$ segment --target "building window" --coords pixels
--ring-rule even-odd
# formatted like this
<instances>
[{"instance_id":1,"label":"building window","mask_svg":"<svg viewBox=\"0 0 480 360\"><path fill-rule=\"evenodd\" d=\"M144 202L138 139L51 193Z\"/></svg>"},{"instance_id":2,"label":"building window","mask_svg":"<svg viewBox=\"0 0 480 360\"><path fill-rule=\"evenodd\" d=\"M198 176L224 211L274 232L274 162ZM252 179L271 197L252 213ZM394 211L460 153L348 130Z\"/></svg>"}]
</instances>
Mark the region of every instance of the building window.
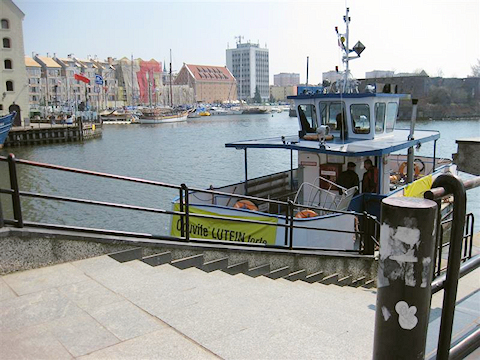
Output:
<instances>
[{"instance_id":1,"label":"building window","mask_svg":"<svg viewBox=\"0 0 480 360\"><path fill-rule=\"evenodd\" d=\"M14 81L9 81L11 80L7 81L6 82L6 90L9 91L14 91L13 82Z\"/></svg>"},{"instance_id":2,"label":"building window","mask_svg":"<svg viewBox=\"0 0 480 360\"><path fill-rule=\"evenodd\" d=\"M6 19L1 19L1 29L9 29L9 21Z\"/></svg>"},{"instance_id":3,"label":"building window","mask_svg":"<svg viewBox=\"0 0 480 360\"><path fill-rule=\"evenodd\" d=\"M12 61L9 59L5 59L4 62L4 68L7 69L12 69Z\"/></svg>"},{"instance_id":4,"label":"building window","mask_svg":"<svg viewBox=\"0 0 480 360\"><path fill-rule=\"evenodd\" d=\"M11 48L11 42L9 38L3 38L3 48Z\"/></svg>"}]
</instances>

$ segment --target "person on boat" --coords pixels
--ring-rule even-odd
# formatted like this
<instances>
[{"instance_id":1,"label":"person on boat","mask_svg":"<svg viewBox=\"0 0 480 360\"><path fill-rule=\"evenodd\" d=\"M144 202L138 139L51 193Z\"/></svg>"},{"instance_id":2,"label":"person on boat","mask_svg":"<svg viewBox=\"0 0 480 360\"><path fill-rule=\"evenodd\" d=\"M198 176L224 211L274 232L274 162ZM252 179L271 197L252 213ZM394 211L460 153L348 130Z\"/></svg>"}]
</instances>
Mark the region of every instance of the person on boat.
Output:
<instances>
[{"instance_id":1,"label":"person on boat","mask_svg":"<svg viewBox=\"0 0 480 360\"><path fill-rule=\"evenodd\" d=\"M359 187L359 178L356 172L355 173L356 164L352 162L348 162L347 166L347 170L342 172L339 176L337 180L337 184L345 188L349 189L355 186ZM359 194L358 189L355 193L355 195ZM342 194L342 190L340 188L339 190L340 194Z\"/></svg>"},{"instance_id":2,"label":"person on boat","mask_svg":"<svg viewBox=\"0 0 480 360\"><path fill-rule=\"evenodd\" d=\"M348 133L345 121L345 112L343 111L339 113L338 113L336 117L336 129L334 130L340 130L341 138L342 139L346 139L348 134Z\"/></svg>"},{"instance_id":3,"label":"person on boat","mask_svg":"<svg viewBox=\"0 0 480 360\"><path fill-rule=\"evenodd\" d=\"M311 133L315 132L315 129L311 127L307 119L306 115L304 111L301 107L298 108L299 116L300 120L302 129L302 136L306 134L307 133Z\"/></svg>"},{"instance_id":4,"label":"person on boat","mask_svg":"<svg viewBox=\"0 0 480 360\"><path fill-rule=\"evenodd\" d=\"M378 169L375 167L370 159L366 159L364 162L364 167L366 171L364 175L363 174L362 185L362 192L364 193L368 192L369 193L378 193Z\"/></svg>"}]
</instances>

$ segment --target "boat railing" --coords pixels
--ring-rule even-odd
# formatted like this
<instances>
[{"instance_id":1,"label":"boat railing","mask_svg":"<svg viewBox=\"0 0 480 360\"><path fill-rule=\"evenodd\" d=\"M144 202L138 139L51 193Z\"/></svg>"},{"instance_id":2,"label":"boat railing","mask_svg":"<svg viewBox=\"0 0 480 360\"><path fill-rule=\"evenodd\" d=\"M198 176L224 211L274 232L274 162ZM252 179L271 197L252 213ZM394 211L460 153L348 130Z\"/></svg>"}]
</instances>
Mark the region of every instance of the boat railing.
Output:
<instances>
[{"instance_id":1,"label":"boat railing","mask_svg":"<svg viewBox=\"0 0 480 360\"><path fill-rule=\"evenodd\" d=\"M0 156L0 162L6 162L8 167L10 183L10 188L0 188L0 194L6 194L10 196L12 201L12 219L5 218L1 210L2 206L0 198L0 227L7 225L22 228L26 226L47 229L78 231L106 235L113 235L184 242L198 242L231 245L232 241L222 241L206 238L196 238L191 235L190 220L196 218L212 219L223 221L272 226L283 229L285 236L284 244L265 244L242 242L233 242L236 246L265 247L291 249L337 251L350 251L373 256L375 246L374 237L377 232L374 217L364 212L346 211L328 209L317 206L307 206L288 201L261 198L248 195L242 195L242 199L260 202L265 202L271 205L285 207L286 213L280 221L274 223L257 219L253 217L237 217L194 213L190 211L190 192L209 194L209 196L233 196L229 193L208 189L189 188L185 184L177 185L156 181L142 179L43 163L18 159L11 153L8 157ZM171 189L179 193L178 210L169 210L158 208L64 196L21 190L21 185L17 173L17 165L34 167L135 183ZM179 217L181 226L180 236L174 236L166 234L151 234L142 232L122 231L112 229L94 228L25 220L22 210L22 200L26 198L32 198L53 201L127 210ZM361 245L359 250L328 249L296 246L293 234L295 229L303 229L308 231L350 234L360 240ZM295 209L310 209L334 216L347 215L356 217L359 223L363 224L363 229L355 228L351 230L345 230L307 226L301 219L295 219Z\"/></svg>"}]
</instances>

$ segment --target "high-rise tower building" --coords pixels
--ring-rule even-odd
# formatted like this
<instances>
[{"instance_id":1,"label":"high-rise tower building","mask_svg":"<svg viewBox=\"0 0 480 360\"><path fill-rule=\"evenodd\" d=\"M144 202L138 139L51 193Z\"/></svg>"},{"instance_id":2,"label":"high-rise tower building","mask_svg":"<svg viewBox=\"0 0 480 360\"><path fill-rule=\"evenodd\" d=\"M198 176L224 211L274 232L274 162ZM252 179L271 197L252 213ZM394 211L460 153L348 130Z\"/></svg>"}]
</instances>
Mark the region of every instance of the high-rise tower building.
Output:
<instances>
[{"instance_id":1,"label":"high-rise tower building","mask_svg":"<svg viewBox=\"0 0 480 360\"><path fill-rule=\"evenodd\" d=\"M269 52L267 48L262 48L257 44L253 44L249 42L245 43L241 43L242 37L238 37L238 41L235 48L226 50L226 65L237 81L238 98L242 100L249 98L253 99L257 85L259 90L262 100L268 100L269 96Z\"/></svg>"}]
</instances>

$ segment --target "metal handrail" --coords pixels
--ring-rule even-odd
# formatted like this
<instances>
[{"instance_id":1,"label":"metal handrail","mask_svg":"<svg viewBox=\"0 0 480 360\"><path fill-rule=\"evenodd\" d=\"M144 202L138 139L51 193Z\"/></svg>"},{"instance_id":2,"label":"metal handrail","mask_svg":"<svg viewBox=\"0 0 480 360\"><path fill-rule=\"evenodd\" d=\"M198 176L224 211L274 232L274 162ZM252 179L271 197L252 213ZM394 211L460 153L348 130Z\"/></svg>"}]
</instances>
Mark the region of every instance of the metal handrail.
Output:
<instances>
[{"instance_id":1,"label":"metal handrail","mask_svg":"<svg viewBox=\"0 0 480 360\"><path fill-rule=\"evenodd\" d=\"M285 216L285 224L267 222L259 220L202 214L191 213L189 205L189 194L194 191L218 195L232 196L232 194L211 190L188 188L184 183L179 186L161 182L80 169L42 163L26 160L17 159L11 153L8 157L0 156L0 161L6 161L9 165L11 189L0 189L0 193L11 195L13 200L14 221L4 219L5 224L20 227L26 225L40 227L42 224L33 222L23 221L20 198L25 197L38 198L48 200L62 201L82 204L148 212L160 214L181 216L181 237L166 236L101 229L95 229L49 224L43 224L45 228L54 228L72 230L81 230L119 235L158 238L181 241L200 240L198 239L190 239L189 222L190 217L222 220L279 227L285 228L286 240L284 246L274 246L293 249L293 229L301 229L351 234L364 236L366 231L355 231L320 228L313 228L293 224L293 207L300 208L308 208L323 211L327 211L333 214L346 214L356 216L365 216L365 214L349 211L338 211L292 203L243 195L238 197L255 200L264 201L287 206L287 209L291 208ZM19 190L16 168L16 163L25 165L100 177L139 183L179 190L180 211L172 211L155 208L77 198L44 194ZM230 244L231 242L211 240L216 243L222 242ZM261 244L272 248L272 245ZM315 248L319 250L330 250L328 249ZM244 245L251 246L251 242Z\"/></svg>"},{"instance_id":2,"label":"metal handrail","mask_svg":"<svg viewBox=\"0 0 480 360\"><path fill-rule=\"evenodd\" d=\"M454 197L453 206L453 217L447 271L445 275L445 282L443 282L444 292L440 329L437 352L437 360L448 360L451 344L453 322L460 269L462 254L462 248L466 210L466 190L480 186L480 176L463 182L457 177L450 174L443 174L436 178L432 185L432 189L424 193L424 198L440 202L442 198L451 195Z\"/></svg>"}]
</instances>

